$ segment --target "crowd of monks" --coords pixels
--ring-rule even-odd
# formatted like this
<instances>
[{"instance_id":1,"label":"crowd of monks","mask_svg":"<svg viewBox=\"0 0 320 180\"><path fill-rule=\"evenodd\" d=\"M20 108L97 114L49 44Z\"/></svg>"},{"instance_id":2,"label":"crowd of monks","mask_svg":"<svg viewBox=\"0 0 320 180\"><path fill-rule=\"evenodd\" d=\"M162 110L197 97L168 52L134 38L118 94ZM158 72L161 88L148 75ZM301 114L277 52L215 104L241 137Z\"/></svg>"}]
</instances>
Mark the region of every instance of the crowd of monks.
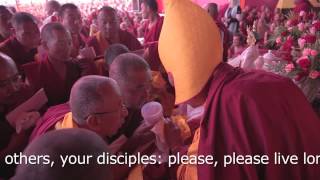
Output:
<instances>
[{"instance_id":1,"label":"crowd of monks","mask_svg":"<svg viewBox=\"0 0 320 180\"><path fill-rule=\"evenodd\" d=\"M223 166L224 156L234 153L242 155L266 155L270 157L276 152L287 155L320 154L320 120L302 92L290 79L263 71L249 70L231 66L224 61L242 51L239 45L242 37L240 22L237 32L232 32L230 24L236 21L223 22L216 4L212 3L202 8L188 0L169 0L165 2L166 7L164 18L158 14L157 0L141 0L141 12L145 22L131 32L119 26L122 20L116 9L105 5L96 12L95 31L90 33L82 22L82 11L74 4L69 3L61 5L56 1L47 1L48 22L40 22L32 14L25 12L11 12L5 5L0 7L0 179L27 180L69 180L73 179L118 180L167 180L171 179L188 180L229 180L233 179L268 180L298 179L317 180L320 176L320 165L288 164L235 164L227 167ZM161 155L160 164L136 164L132 166L125 164L100 164L93 162L83 165L68 165L62 168L60 155L90 155L96 157L103 153L137 155ZM18 114L16 123L9 122L7 115L29 99L42 88L48 100L43 107ZM168 166L168 155L197 155L213 156L219 165L176 164ZM7 157L21 152L27 156L34 155L38 156L49 155L55 165L24 163L6 164ZM163 118L159 118L155 124L151 125L142 117L141 108L150 101L159 102L162 106ZM144 41L139 41L138 37L142 33ZM229 47L233 38L233 46Z\"/></svg>"}]
</instances>

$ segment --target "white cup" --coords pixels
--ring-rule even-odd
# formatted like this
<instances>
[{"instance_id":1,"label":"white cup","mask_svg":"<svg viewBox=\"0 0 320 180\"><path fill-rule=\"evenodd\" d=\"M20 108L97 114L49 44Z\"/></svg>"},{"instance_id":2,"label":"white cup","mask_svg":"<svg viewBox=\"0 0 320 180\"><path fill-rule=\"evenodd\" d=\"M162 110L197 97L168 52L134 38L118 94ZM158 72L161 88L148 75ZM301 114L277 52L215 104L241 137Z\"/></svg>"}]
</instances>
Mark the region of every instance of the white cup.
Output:
<instances>
[{"instance_id":1,"label":"white cup","mask_svg":"<svg viewBox=\"0 0 320 180\"><path fill-rule=\"evenodd\" d=\"M157 102L152 101L152 102L147 103L142 107L141 112L142 115L145 121L146 125L150 126L154 126L158 121L164 119L163 114L163 109L161 104Z\"/></svg>"}]
</instances>

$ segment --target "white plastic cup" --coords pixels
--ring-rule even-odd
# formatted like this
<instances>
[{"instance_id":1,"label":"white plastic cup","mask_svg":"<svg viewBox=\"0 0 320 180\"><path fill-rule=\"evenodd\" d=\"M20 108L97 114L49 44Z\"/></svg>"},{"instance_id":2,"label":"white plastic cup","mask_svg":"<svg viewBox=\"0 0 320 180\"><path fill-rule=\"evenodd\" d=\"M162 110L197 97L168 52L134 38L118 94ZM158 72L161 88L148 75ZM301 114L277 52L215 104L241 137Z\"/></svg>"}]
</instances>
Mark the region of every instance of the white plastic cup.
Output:
<instances>
[{"instance_id":1,"label":"white plastic cup","mask_svg":"<svg viewBox=\"0 0 320 180\"><path fill-rule=\"evenodd\" d=\"M163 109L161 104L157 102L152 101L152 102L147 103L142 107L141 112L143 119L144 117L145 123L149 126L153 126L160 120L164 119L163 114Z\"/></svg>"}]
</instances>

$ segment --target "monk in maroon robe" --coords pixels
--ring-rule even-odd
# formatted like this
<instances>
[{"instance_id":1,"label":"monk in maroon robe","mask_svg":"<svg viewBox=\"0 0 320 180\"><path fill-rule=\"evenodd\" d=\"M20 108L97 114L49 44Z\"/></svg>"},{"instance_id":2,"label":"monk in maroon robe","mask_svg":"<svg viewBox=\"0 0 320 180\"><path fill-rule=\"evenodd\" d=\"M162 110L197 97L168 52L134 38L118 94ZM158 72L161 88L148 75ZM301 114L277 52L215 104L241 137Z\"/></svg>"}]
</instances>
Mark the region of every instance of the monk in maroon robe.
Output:
<instances>
[{"instance_id":1,"label":"monk in maroon robe","mask_svg":"<svg viewBox=\"0 0 320 180\"><path fill-rule=\"evenodd\" d=\"M77 6L71 3L67 3L63 5L62 5L60 9L59 14L61 22L64 26L71 34L73 46L71 54L71 57L77 57L79 54L79 50L85 47L88 40L88 37L87 37L81 32L82 28L82 22L81 15L80 11Z\"/></svg>"},{"instance_id":2,"label":"monk in maroon robe","mask_svg":"<svg viewBox=\"0 0 320 180\"><path fill-rule=\"evenodd\" d=\"M10 20L12 17L12 13L4 6L0 6L0 43L4 41L8 38L9 38L11 34L11 30L12 26L11 25Z\"/></svg>"},{"instance_id":3,"label":"monk in maroon robe","mask_svg":"<svg viewBox=\"0 0 320 180\"><path fill-rule=\"evenodd\" d=\"M20 72L21 72L21 67L22 65L35 60L37 52L37 48L40 43L40 33L34 17L30 14L22 12L21 13L17 13L13 16L12 21L12 25L14 29L14 36L8 39L0 44L0 51L8 55L14 60L17 65Z\"/></svg>"},{"instance_id":4,"label":"monk in maroon robe","mask_svg":"<svg viewBox=\"0 0 320 180\"><path fill-rule=\"evenodd\" d=\"M155 71L159 71L160 67L162 67L158 51L158 42L163 22L163 17L160 17L158 13L158 5L156 0L143 0L141 4L141 9L143 17L143 18L147 19L146 23L144 23L144 27L145 31L144 36L144 47L146 50L145 55L144 55L150 66L151 70Z\"/></svg>"},{"instance_id":5,"label":"monk in maroon robe","mask_svg":"<svg viewBox=\"0 0 320 180\"><path fill-rule=\"evenodd\" d=\"M186 102L195 107L205 104L204 115L200 126L188 151L188 155L211 155L218 164L181 165L178 175L178 179L185 179L214 180L218 179L229 180L263 179L267 180L284 179L302 179L315 180L320 177L320 165L303 165L303 154L316 155L320 153L319 131L320 121L302 92L289 78L261 71L245 71L239 68L234 68L222 62L222 48L217 27L201 8L187 0L174 0L167 4L167 13L159 44L160 57L167 71L172 73L174 80L176 95L176 104ZM225 156L234 154L239 155L260 156L258 164L242 164L238 161L225 167ZM287 155L297 155L299 160L297 164L275 164L274 155L277 151L287 158ZM197 31L187 31L184 27L190 27L191 23L198 28ZM262 164L261 159L262 154L268 156L268 164ZM194 13L189 16L182 16L186 7ZM173 46L181 51L174 53L170 52ZM180 59L184 56L184 61L175 63L174 59ZM177 43L171 46L172 38L175 38ZM187 43L193 43L192 49ZM214 40L211 44L207 39ZM186 52L190 56L185 56ZM212 45L215 49L211 50Z\"/></svg>"},{"instance_id":6,"label":"monk in maroon robe","mask_svg":"<svg viewBox=\"0 0 320 180\"><path fill-rule=\"evenodd\" d=\"M15 127L7 121L6 116L12 110L32 96L32 90L21 81L21 77L18 73L17 67L12 59L0 52L0 179L3 178L8 179L14 174L15 165L6 165L4 160L5 156L13 153L17 153L21 151L26 147L30 133L30 129L24 130L17 134ZM24 118L22 115L18 118Z\"/></svg>"},{"instance_id":7,"label":"monk in maroon robe","mask_svg":"<svg viewBox=\"0 0 320 180\"><path fill-rule=\"evenodd\" d=\"M44 88L45 91L48 98L48 105L50 106L59 104L64 103L68 101L71 88L74 82L82 76L95 73L93 61L84 59L83 60L75 59L70 58L71 44L71 39L70 35L67 31L61 24L57 23L48 23L43 29L41 35L43 41L43 45L46 50L48 55L46 59L40 61L27 64L23 66L24 71L27 79L34 89Z\"/></svg>"},{"instance_id":8,"label":"monk in maroon robe","mask_svg":"<svg viewBox=\"0 0 320 180\"><path fill-rule=\"evenodd\" d=\"M232 38L226 26L221 21L218 17L219 15L218 9L218 5L215 3L209 3L208 5L207 3L206 9L209 14L213 19L218 27L220 31L220 34L223 40L223 47L224 49L223 54L223 58L224 62L226 62L228 58L228 49L230 48L231 44L230 42Z\"/></svg>"},{"instance_id":9,"label":"monk in maroon robe","mask_svg":"<svg viewBox=\"0 0 320 180\"><path fill-rule=\"evenodd\" d=\"M97 33L89 40L88 45L93 47L95 51L97 56L103 56L106 49L112 44L118 43L123 44L129 48L129 50L133 51L142 49L142 47L138 40L131 34L128 32L120 30L119 19L115 9L111 8L112 7L105 6L99 10L97 19L99 32Z\"/></svg>"}]
</instances>

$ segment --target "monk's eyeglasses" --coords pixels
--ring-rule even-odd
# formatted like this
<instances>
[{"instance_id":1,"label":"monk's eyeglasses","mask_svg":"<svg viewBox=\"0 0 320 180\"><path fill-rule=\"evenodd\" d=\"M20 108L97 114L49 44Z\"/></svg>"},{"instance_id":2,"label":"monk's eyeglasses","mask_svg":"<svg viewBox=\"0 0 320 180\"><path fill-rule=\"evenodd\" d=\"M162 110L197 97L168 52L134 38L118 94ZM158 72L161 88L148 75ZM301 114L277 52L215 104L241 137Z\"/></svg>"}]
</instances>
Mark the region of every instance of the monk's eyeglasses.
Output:
<instances>
[{"instance_id":1,"label":"monk's eyeglasses","mask_svg":"<svg viewBox=\"0 0 320 180\"><path fill-rule=\"evenodd\" d=\"M18 74L15 75L5 80L0 81L0 88L6 88L13 84L15 84L21 82L22 78L22 76Z\"/></svg>"},{"instance_id":2,"label":"monk's eyeglasses","mask_svg":"<svg viewBox=\"0 0 320 180\"><path fill-rule=\"evenodd\" d=\"M104 115L111 114L117 112L119 112L119 109L117 109L117 110L105 112L99 112L91 113L84 119L88 119L90 116L99 115ZM125 105L123 104L122 103L120 111L121 110L122 111L126 111L127 109Z\"/></svg>"}]
</instances>

